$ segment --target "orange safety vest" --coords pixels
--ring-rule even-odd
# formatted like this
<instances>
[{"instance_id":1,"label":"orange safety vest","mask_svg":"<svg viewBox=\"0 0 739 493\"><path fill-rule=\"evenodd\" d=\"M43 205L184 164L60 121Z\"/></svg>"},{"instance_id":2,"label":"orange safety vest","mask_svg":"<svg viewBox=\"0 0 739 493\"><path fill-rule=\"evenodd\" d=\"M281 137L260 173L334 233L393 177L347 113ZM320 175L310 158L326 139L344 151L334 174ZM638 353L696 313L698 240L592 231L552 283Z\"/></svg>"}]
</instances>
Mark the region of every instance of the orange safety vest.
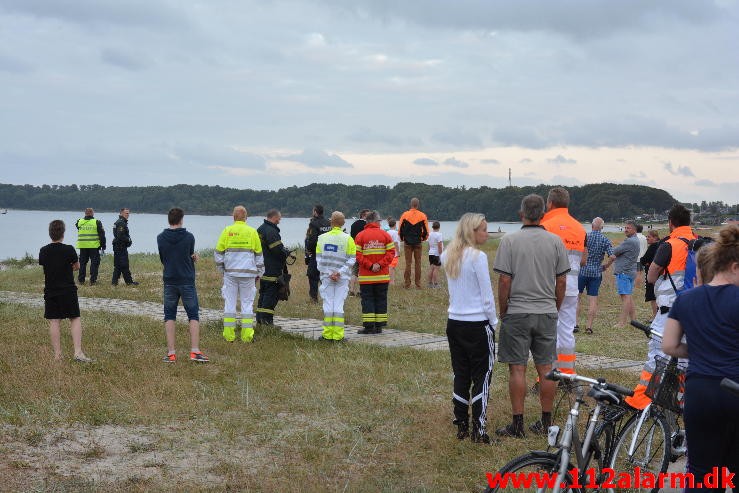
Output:
<instances>
[{"instance_id":1,"label":"orange safety vest","mask_svg":"<svg viewBox=\"0 0 739 493\"><path fill-rule=\"evenodd\" d=\"M675 284L674 289L666 273L662 274L655 284L655 293L658 298L658 303L662 306L671 306L676 295L675 290L683 287L684 283L685 270L688 253L688 246L680 238L691 240L696 238L690 226L682 226L675 228L670 234L670 238L665 242L671 244L671 254L670 261L666 268Z\"/></svg>"},{"instance_id":2,"label":"orange safety vest","mask_svg":"<svg viewBox=\"0 0 739 493\"><path fill-rule=\"evenodd\" d=\"M582 253L585 249L585 245L586 233L584 227L574 218L569 214L567 208L556 208L547 212L542 219L541 224L545 229L561 238L568 252L573 251Z\"/></svg>"}]
</instances>

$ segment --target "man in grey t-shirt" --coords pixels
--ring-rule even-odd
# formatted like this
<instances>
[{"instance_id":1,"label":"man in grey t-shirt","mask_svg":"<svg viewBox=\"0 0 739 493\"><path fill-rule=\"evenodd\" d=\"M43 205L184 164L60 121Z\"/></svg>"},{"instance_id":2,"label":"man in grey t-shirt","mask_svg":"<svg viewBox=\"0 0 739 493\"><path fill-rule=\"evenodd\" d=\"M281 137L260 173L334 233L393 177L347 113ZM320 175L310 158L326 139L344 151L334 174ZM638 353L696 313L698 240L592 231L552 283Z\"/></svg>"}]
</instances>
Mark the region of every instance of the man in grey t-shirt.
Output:
<instances>
[{"instance_id":1,"label":"man in grey t-shirt","mask_svg":"<svg viewBox=\"0 0 739 493\"><path fill-rule=\"evenodd\" d=\"M632 221L627 221L624 225L625 240L614 249L615 260L614 271L617 291L621 298L622 304L622 308L619 320L619 325L623 327L635 318L635 309L632 296L637 273L636 268L636 264L639 258L640 245L636 233L636 224ZM607 266L614 262L613 259L606 264Z\"/></svg>"},{"instance_id":2,"label":"man in grey t-shirt","mask_svg":"<svg viewBox=\"0 0 739 493\"><path fill-rule=\"evenodd\" d=\"M498 350L499 361L509 364L509 388L513 418L512 423L495 431L497 435L521 438L525 436L523 417L526 388L525 371L530 351L540 378L540 401L542 409L542 419L528 428L535 433L545 433L551 423L551 413L555 390L555 383L545 378L556 358L557 314L565 295L566 275L570 270L570 264L563 244L559 237L546 231L539 223L544 213L545 204L542 197L532 194L523 198L520 214L523 226L520 231L507 234L502 239L494 261L494 270L500 274L498 289L499 306L502 319Z\"/></svg>"}]
</instances>

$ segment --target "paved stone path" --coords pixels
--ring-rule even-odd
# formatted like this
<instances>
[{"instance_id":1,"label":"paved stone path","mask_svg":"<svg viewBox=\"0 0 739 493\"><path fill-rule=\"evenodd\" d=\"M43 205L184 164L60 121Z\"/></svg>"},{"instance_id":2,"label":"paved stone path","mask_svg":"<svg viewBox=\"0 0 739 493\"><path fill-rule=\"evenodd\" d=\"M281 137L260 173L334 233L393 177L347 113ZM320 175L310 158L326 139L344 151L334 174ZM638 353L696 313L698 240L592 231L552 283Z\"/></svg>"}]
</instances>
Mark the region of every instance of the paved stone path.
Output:
<instances>
[{"instance_id":1,"label":"paved stone path","mask_svg":"<svg viewBox=\"0 0 739 493\"><path fill-rule=\"evenodd\" d=\"M358 334L359 326L346 325L345 330L345 339L350 342L359 342L387 347L410 347L423 350L449 350L446 337L432 334L392 329L384 329L382 334L372 335ZM100 311L125 315L136 315L161 320L163 309L160 303L129 300L79 297L79 301L81 310ZM616 369L635 372L639 372L644 362L601 356L597 356L577 353L577 364L590 369ZM275 316L275 323L285 332L299 335L311 339L320 339L322 332L320 320L291 318ZM37 307L44 307L43 296L9 291L0 291L0 302L20 304ZM218 321L222 320L222 311L201 307L200 318L202 322ZM178 318L187 319L183 307L178 307Z\"/></svg>"}]
</instances>

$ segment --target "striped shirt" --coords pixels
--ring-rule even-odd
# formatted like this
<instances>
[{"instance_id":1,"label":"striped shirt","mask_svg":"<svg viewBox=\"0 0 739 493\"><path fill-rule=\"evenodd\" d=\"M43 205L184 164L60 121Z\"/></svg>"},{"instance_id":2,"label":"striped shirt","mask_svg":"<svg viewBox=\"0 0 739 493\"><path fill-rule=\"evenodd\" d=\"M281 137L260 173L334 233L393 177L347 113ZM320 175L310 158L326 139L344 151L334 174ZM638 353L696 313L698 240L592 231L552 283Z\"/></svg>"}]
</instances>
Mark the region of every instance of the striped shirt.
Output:
<instances>
[{"instance_id":1,"label":"striped shirt","mask_svg":"<svg viewBox=\"0 0 739 493\"><path fill-rule=\"evenodd\" d=\"M588 252L586 265L580 268L580 275L584 277L601 277L602 273L601 266L605 253L609 256L614 255L614 250L611 241L599 230L586 233L586 245Z\"/></svg>"}]
</instances>

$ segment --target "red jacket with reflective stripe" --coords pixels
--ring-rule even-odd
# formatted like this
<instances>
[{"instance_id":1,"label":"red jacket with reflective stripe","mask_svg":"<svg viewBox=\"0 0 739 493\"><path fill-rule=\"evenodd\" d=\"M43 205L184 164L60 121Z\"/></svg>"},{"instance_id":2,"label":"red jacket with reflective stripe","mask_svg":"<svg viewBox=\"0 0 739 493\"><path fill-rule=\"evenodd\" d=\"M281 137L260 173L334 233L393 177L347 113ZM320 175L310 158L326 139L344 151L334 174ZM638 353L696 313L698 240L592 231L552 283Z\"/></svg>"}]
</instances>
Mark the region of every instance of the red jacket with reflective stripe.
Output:
<instances>
[{"instance_id":1,"label":"red jacket with reflective stripe","mask_svg":"<svg viewBox=\"0 0 739 493\"><path fill-rule=\"evenodd\" d=\"M395 256L394 242L388 233L379 228L379 223L368 223L362 231L355 237L357 263L359 266L359 284L385 283L389 283L389 266ZM372 272L371 268L374 263L380 264L381 269L377 272Z\"/></svg>"}]
</instances>

